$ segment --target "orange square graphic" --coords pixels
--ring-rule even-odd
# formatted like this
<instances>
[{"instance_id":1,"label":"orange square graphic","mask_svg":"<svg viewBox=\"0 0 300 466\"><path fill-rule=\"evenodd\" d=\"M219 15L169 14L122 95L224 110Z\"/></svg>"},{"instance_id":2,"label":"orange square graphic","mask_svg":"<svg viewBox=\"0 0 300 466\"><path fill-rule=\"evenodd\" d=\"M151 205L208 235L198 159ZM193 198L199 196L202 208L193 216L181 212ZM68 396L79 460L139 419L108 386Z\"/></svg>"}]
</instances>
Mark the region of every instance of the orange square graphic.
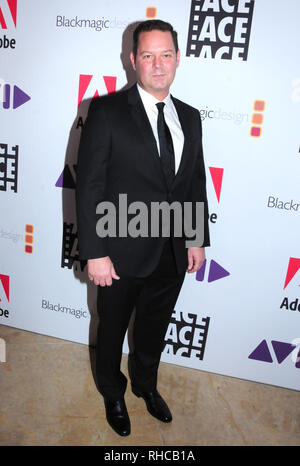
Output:
<instances>
[{"instance_id":1,"label":"orange square graphic","mask_svg":"<svg viewBox=\"0 0 300 466\"><path fill-rule=\"evenodd\" d=\"M263 122L263 116L264 118L263 114L255 113L252 116L252 123L255 124L261 125Z\"/></svg>"},{"instance_id":2,"label":"orange square graphic","mask_svg":"<svg viewBox=\"0 0 300 466\"><path fill-rule=\"evenodd\" d=\"M256 111L260 111L260 112L264 111L265 107L265 101L260 100L256 100L254 103L254 110Z\"/></svg>"},{"instance_id":3,"label":"orange square graphic","mask_svg":"<svg viewBox=\"0 0 300 466\"><path fill-rule=\"evenodd\" d=\"M25 245L25 252L31 254L32 254L33 249L31 245Z\"/></svg>"},{"instance_id":4,"label":"orange square graphic","mask_svg":"<svg viewBox=\"0 0 300 466\"><path fill-rule=\"evenodd\" d=\"M146 18L155 18L157 14L157 8L155 7L147 7L146 10Z\"/></svg>"},{"instance_id":5,"label":"orange square graphic","mask_svg":"<svg viewBox=\"0 0 300 466\"><path fill-rule=\"evenodd\" d=\"M253 137L260 137L261 133L261 128L259 127L252 126L250 131L250 135Z\"/></svg>"},{"instance_id":6,"label":"orange square graphic","mask_svg":"<svg viewBox=\"0 0 300 466\"><path fill-rule=\"evenodd\" d=\"M25 232L27 233L31 233L32 235L33 231L33 225L30 225L26 224L25 227Z\"/></svg>"},{"instance_id":7,"label":"orange square graphic","mask_svg":"<svg viewBox=\"0 0 300 466\"><path fill-rule=\"evenodd\" d=\"M33 236L29 235L25 235L25 243L27 243L32 244L33 242Z\"/></svg>"}]
</instances>

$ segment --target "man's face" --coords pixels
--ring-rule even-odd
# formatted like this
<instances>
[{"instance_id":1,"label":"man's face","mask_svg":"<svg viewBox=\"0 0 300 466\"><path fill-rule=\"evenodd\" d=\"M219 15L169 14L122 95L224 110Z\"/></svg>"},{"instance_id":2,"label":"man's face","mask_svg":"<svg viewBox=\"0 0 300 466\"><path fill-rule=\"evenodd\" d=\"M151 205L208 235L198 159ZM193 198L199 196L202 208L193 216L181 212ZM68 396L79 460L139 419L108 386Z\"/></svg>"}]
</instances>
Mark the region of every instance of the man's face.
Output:
<instances>
[{"instance_id":1,"label":"man's face","mask_svg":"<svg viewBox=\"0 0 300 466\"><path fill-rule=\"evenodd\" d=\"M169 31L152 30L154 31L144 32L140 33L136 58L134 56L132 52L130 56L133 68L136 70L138 82L142 88L157 98L161 100L165 98L169 91L170 86L174 79L177 66L179 65L180 51L176 53L172 36Z\"/></svg>"}]
</instances>

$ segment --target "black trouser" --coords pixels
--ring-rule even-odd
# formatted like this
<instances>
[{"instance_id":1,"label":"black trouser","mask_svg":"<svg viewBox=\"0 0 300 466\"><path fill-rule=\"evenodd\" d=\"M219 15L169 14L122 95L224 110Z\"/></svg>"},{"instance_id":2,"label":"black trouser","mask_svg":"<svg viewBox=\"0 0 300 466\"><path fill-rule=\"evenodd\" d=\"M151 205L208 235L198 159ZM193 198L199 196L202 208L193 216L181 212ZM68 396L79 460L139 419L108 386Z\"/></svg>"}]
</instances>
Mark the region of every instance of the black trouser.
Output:
<instances>
[{"instance_id":1,"label":"black trouser","mask_svg":"<svg viewBox=\"0 0 300 466\"><path fill-rule=\"evenodd\" d=\"M149 276L144 278L122 277L118 280L113 280L112 286L98 287L98 304L99 322L97 342L96 368L99 390L104 397L114 401L123 397L127 386L127 379L120 370L123 343L132 312L135 306L136 312L133 329L133 350L129 356L129 366L132 386L140 390L151 391L156 388L158 367L164 344L164 338L175 305L184 280L185 273L178 275L170 239L165 244L158 266Z\"/></svg>"}]
</instances>

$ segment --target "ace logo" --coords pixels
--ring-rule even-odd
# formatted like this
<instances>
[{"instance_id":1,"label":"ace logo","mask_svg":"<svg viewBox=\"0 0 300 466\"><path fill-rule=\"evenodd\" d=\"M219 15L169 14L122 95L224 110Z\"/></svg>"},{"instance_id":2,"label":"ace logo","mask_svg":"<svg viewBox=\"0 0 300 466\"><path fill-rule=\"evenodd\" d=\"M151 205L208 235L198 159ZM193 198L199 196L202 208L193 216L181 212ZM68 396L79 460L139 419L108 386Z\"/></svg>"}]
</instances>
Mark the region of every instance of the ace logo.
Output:
<instances>
[{"instance_id":1,"label":"ace logo","mask_svg":"<svg viewBox=\"0 0 300 466\"><path fill-rule=\"evenodd\" d=\"M210 59L247 60L254 4L254 0L192 0L190 18L186 56L191 56Z\"/></svg>"}]
</instances>

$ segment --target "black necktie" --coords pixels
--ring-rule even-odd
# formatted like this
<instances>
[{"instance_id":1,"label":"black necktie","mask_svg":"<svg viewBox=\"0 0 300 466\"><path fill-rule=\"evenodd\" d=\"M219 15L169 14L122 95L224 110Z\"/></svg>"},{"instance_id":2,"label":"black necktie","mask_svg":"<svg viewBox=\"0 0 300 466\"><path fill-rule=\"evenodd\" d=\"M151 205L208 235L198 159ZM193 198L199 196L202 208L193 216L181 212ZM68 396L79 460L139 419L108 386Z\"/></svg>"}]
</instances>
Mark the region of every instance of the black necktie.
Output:
<instances>
[{"instance_id":1,"label":"black necktie","mask_svg":"<svg viewBox=\"0 0 300 466\"><path fill-rule=\"evenodd\" d=\"M172 139L170 131L165 121L163 109L165 104L164 101L156 104L158 111L158 117L157 124L158 134L160 149L160 155L162 166L166 181L168 189L170 189L175 176L175 157Z\"/></svg>"}]
</instances>

